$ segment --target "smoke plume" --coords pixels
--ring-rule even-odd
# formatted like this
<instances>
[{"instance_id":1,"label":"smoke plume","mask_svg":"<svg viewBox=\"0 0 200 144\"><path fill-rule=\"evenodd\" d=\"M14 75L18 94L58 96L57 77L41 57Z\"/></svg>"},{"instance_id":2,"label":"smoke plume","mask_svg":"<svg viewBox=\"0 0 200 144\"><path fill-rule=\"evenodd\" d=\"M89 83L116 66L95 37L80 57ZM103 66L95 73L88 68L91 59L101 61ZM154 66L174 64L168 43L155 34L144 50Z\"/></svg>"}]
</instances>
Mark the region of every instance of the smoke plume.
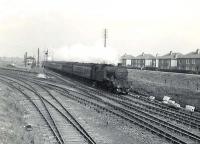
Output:
<instances>
[{"instance_id":1,"label":"smoke plume","mask_svg":"<svg viewBox=\"0 0 200 144\"><path fill-rule=\"evenodd\" d=\"M67 46L59 48L54 51L54 60L69 61L77 62L94 63L98 63L117 64L119 60L119 55L117 52L117 51L110 47L104 47L97 43L93 46L84 45L82 44L78 44L71 46Z\"/></svg>"}]
</instances>

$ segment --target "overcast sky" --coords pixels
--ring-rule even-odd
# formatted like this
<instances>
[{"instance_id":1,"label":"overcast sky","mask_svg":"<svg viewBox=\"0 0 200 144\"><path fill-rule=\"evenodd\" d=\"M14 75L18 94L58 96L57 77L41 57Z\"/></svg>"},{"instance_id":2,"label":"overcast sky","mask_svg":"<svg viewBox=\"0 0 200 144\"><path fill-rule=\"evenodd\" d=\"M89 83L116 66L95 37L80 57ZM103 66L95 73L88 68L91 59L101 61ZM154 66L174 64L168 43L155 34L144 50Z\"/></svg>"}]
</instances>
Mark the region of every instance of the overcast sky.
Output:
<instances>
[{"instance_id":1,"label":"overcast sky","mask_svg":"<svg viewBox=\"0 0 200 144\"><path fill-rule=\"evenodd\" d=\"M30 56L32 55L36 56L37 48L40 48L42 52L48 48L54 59L62 59L68 60L69 58L73 60L82 57L83 60L94 55L98 58L99 57L109 58L111 53L113 58L126 53L137 56L143 52L154 54L158 53L162 55L172 50L175 52L180 52L184 54L195 50L200 47L200 0L0 0L0 56L16 56L23 57L26 50ZM108 28L108 47L103 49L103 32L104 28Z\"/></svg>"}]
</instances>

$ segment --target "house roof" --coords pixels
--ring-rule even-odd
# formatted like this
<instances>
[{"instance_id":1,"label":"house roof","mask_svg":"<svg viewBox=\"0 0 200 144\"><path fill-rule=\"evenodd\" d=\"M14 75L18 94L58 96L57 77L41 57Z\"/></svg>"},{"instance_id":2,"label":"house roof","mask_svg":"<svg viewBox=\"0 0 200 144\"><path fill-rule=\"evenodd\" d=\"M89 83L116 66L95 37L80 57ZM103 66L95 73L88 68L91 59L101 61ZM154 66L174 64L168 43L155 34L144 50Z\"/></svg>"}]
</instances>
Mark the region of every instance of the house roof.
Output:
<instances>
[{"instance_id":1,"label":"house roof","mask_svg":"<svg viewBox=\"0 0 200 144\"><path fill-rule=\"evenodd\" d=\"M139 55L135 58L133 59L155 59L157 58L150 54L141 53L143 54Z\"/></svg>"},{"instance_id":2,"label":"house roof","mask_svg":"<svg viewBox=\"0 0 200 144\"><path fill-rule=\"evenodd\" d=\"M188 53L189 54L183 55L179 58L200 58L200 49L197 49L196 51Z\"/></svg>"},{"instance_id":3,"label":"house roof","mask_svg":"<svg viewBox=\"0 0 200 144\"><path fill-rule=\"evenodd\" d=\"M30 56L25 59L36 59L34 57Z\"/></svg>"},{"instance_id":4,"label":"house roof","mask_svg":"<svg viewBox=\"0 0 200 144\"><path fill-rule=\"evenodd\" d=\"M134 58L134 56L126 54L125 53L122 57L121 55L121 59L126 59L130 60Z\"/></svg>"},{"instance_id":5,"label":"house roof","mask_svg":"<svg viewBox=\"0 0 200 144\"><path fill-rule=\"evenodd\" d=\"M162 56L159 56L158 59L175 59L180 57L181 56L183 55L180 53L173 53L171 50L170 52Z\"/></svg>"}]
</instances>

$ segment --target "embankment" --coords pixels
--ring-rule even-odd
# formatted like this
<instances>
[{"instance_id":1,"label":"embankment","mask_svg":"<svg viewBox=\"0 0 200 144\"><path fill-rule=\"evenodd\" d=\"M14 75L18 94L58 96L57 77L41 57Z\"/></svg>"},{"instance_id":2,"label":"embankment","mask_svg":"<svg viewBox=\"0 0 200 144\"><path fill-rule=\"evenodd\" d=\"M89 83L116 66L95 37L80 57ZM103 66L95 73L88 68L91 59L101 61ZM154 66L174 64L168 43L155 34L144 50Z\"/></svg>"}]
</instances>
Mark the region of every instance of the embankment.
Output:
<instances>
[{"instance_id":1,"label":"embankment","mask_svg":"<svg viewBox=\"0 0 200 144\"><path fill-rule=\"evenodd\" d=\"M196 109L200 110L200 75L185 74L179 73L162 72L156 71L139 70L133 69L129 69L129 74L128 76L130 81L132 81L132 90L140 94L151 95L152 95L156 97L156 99L161 100L165 94L166 95L171 96L173 100L174 100L178 103L183 107L188 104L188 105L192 105L196 107Z\"/></svg>"}]
</instances>

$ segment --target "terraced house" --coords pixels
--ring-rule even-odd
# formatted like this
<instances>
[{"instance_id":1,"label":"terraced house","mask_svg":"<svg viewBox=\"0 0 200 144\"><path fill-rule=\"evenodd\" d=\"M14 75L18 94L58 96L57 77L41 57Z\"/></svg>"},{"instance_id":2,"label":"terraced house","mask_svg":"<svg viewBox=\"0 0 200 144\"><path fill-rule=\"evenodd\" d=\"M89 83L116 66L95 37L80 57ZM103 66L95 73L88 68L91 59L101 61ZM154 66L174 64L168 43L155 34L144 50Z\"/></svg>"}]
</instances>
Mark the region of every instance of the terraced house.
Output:
<instances>
[{"instance_id":1,"label":"terraced house","mask_svg":"<svg viewBox=\"0 0 200 144\"><path fill-rule=\"evenodd\" d=\"M200 72L200 49L195 50L197 51L191 52L178 58L178 68L179 70L192 71Z\"/></svg>"},{"instance_id":2,"label":"terraced house","mask_svg":"<svg viewBox=\"0 0 200 144\"><path fill-rule=\"evenodd\" d=\"M132 65L131 60L135 57L131 55L124 54L121 58L122 67L123 66L131 66Z\"/></svg>"},{"instance_id":3,"label":"terraced house","mask_svg":"<svg viewBox=\"0 0 200 144\"><path fill-rule=\"evenodd\" d=\"M145 67L156 67L157 63L156 57L154 57L154 56L150 54L145 54L144 52L140 55L139 55L131 60L132 66L133 67L137 68L141 68L141 69Z\"/></svg>"},{"instance_id":4,"label":"terraced house","mask_svg":"<svg viewBox=\"0 0 200 144\"><path fill-rule=\"evenodd\" d=\"M183 55L180 53L173 53L171 50L168 54L161 56L157 59L159 59L159 67L158 65L159 69L161 69L165 70L170 69L176 69L177 67L177 58L178 58Z\"/></svg>"}]
</instances>

